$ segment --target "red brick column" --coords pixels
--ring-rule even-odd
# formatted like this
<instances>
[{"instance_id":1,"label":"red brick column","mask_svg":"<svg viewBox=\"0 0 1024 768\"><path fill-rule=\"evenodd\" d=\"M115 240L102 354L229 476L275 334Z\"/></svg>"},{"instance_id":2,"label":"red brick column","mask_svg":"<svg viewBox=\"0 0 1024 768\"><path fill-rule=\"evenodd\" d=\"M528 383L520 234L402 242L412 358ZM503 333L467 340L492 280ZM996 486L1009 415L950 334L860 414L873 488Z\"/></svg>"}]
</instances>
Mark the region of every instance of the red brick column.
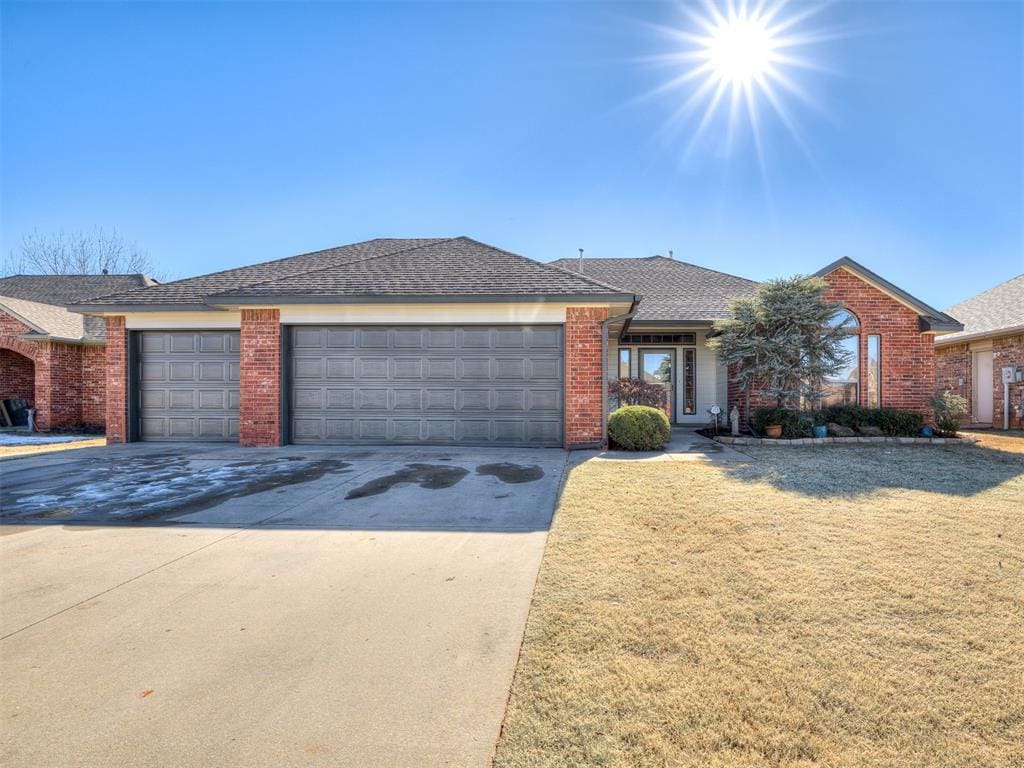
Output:
<instances>
[{"instance_id":1,"label":"red brick column","mask_svg":"<svg viewBox=\"0 0 1024 768\"><path fill-rule=\"evenodd\" d=\"M107 444L124 443L129 440L128 402L129 372L128 367L128 334L124 316L112 316L106 318L105 420Z\"/></svg>"},{"instance_id":2,"label":"red brick column","mask_svg":"<svg viewBox=\"0 0 1024 768\"><path fill-rule=\"evenodd\" d=\"M44 431L55 428L71 427L81 423L81 346L51 341L39 342L39 349L36 359L35 392L36 422L40 430Z\"/></svg>"},{"instance_id":3,"label":"red brick column","mask_svg":"<svg viewBox=\"0 0 1024 768\"><path fill-rule=\"evenodd\" d=\"M609 317L608 307L568 307L566 311L565 334L566 353L565 388L566 393L565 414L565 445L567 449L604 444L603 423L603 402L601 322Z\"/></svg>"},{"instance_id":4,"label":"red brick column","mask_svg":"<svg viewBox=\"0 0 1024 768\"><path fill-rule=\"evenodd\" d=\"M281 339L280 310L273 309L243 309L241 313L240 348L240 445L245 446L273 447L281 444L281 394L280 387Z\"/></svg>"}]
</instances>

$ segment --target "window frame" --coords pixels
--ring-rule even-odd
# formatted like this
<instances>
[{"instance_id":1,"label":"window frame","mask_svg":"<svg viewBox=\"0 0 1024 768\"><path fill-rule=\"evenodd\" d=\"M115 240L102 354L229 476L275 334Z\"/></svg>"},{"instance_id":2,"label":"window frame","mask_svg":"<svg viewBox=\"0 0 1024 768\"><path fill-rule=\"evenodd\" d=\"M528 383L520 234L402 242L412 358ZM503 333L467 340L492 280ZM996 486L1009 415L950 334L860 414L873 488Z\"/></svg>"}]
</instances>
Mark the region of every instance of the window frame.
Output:
<instances>
[{"instance_id":1,"label":"window frame","mask_svg":"<svg viewBox=\"0 0 1024 768\"><path fill-rule=\"evenodd\" d=\"M855 354L851 364L857 374L855 379L844 380L856 387L854 404L862 407L863 402L866 402L866 390L861 343L863 334L860 320L858 315L846 306L842 306L836 313L830 321L831 327L847 328L850 332L843 342L845 344L852 341ZM843 403L826 403L822 397L817 408L824 408ZM834 323L835 319L843 315L847 316L842 323Z\"/></svg>"},{"instance_id":2,"label":"window frame","mask_svg":"<svg viewBox=\"0 0 1024 768\"><path fill-rule=\"evenodd\" d=\"M866 334L867 349L865 371L865 407L872 408L883 408L882 401L883 392L882 379L882 334ZM871 404L872 390L871 384L873 370L876 390L875 394L876 402ZM872 365L872 339L876 344L876 354Z\"/></svg>"},{"instance_id":3,"label":"window frame","mask_svg":"<svg viewBox=\"0 0 1024 768\"><path fill-rule=\"evenodd\" d=\"M620 346L618 349L618 378L632 378L632 373L633 369L632 364L632 348L627 346ZM623 353L625 352L626 356L626 375L622 376Z\"/></svg>"}]
</instances>

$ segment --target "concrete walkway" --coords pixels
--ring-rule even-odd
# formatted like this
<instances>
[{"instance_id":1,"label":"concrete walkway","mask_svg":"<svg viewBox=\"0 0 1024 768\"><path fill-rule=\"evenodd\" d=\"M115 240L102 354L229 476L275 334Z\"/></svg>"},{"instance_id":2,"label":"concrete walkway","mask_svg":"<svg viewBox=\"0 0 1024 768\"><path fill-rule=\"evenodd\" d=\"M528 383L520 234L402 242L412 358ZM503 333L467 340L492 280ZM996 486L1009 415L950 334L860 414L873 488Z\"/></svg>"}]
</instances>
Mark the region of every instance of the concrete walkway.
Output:
<instances>
[{"instance_id":1,"label":"concrete walkway","mask_svg":"<svg viewBox=\"0 0 1024 768\"><path fill-rule=\"evenodd\" d=\"M709 439L699 434L693 429L675 427L672 431L672 438L663 451L649 452L638 452L610 450L572 453L573 463L588 460L637 461L706 462L721 462L752 461L751 457L733 448Z\"/></svg>"},{"instance_id":2,"label":"concrete walkway","mask_svg":"<svg viewBox=\"0 0 1024 768\"><path fill-rule=\"evenodd\" d=\"M231 446L135 444L4 462L0 506L0 678L0 765L105 766L487 766L498 733L566 456L562 451L474 449L304 449L246 450Z\"/></svg>"}]
</instances>

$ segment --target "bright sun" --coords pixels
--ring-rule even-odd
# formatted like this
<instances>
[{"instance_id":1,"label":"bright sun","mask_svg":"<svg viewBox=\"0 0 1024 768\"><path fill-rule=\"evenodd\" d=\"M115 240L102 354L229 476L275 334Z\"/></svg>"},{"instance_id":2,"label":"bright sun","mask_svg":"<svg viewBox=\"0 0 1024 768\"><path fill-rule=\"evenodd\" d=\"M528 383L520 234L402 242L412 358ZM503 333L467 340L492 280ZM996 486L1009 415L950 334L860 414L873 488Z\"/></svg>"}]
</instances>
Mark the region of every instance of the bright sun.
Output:
<instances>
[{"instance_id":1,"label":"bright sun","mask_svg":"<svg viewBox=\"0 0 1024 768\"><path fill-rule=\"evenodd\" d=\"M786 95L814 105L794 76L794 69L826 71L812 60L795 52L799 48L839 37L837 32L799 30L805 21L825 7L818 4L801 4L798 11L790 12L787 0L704 0L703 5L695 7L689 3L679 6L691 21L685 28L655 27L673 42L675 51L646 58L654 64L668 66L674 70L671 78L641 98L659 97L685 90L691 91L678 102L665 128L677 133L693 125L686 154L690 153L713 123L723 103L728 105L728 137L730 145L741 115L745 112L763 169L764 160L761 142L761 112L767 106L785 126L798 144L810 155L785 101ZM692 124L689 119L703 107L703 114Z\"/></svg>"},{"instance_id":2,"label":"bright sun","mask_svg":"<svg viewBox=\"0 0 1024 768\"><path fill-rule=\"evenodd\" d=\"M761 19L742 16L721 20L710 35L706 51L712 71L719 78L733 84L747 84L764 76L772 62L772 54L775 42L771 32Z\"/></svg>"}]
</instances>

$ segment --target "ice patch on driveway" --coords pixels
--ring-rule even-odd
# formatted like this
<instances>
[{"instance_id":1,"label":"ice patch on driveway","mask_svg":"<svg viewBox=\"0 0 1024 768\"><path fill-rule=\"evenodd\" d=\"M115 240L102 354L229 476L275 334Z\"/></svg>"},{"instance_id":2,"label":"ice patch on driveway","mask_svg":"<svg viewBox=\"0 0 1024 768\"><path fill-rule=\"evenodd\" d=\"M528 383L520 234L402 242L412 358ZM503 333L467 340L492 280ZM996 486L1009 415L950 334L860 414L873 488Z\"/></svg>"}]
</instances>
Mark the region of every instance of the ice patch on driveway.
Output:
<instances>
[{"instance_id":1,"label":"ice patch on driveway","mask_svg":"<svg viewBox=\"0 0 1024 768\"><path fill-rule=\"evenodd\" d=\"M40 492L24 489L4 493L0 502L0 518L6 521L55 519L96 522L148 522L176 517L211 508L227 500L318 479L326 474L349 471L350 463L334 459L310 459L286 457L216 463L194 461L173 454L118 459L115 465L89 470L86 477L69 478L56 487Z\"/></svg>"}]
</instances>

